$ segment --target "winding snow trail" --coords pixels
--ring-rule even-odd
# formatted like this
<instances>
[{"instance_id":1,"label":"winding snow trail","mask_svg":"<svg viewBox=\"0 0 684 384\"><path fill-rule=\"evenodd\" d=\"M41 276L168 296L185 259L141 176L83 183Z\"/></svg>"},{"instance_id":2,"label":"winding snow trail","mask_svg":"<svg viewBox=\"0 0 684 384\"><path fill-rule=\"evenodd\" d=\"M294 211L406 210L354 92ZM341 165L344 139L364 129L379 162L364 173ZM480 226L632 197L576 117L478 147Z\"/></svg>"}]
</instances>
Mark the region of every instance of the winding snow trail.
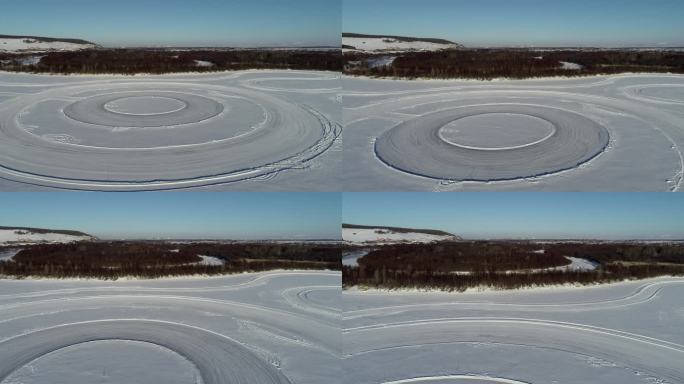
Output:
<instances>
[{"instance_id":1,"label":"winding snow trail","mask_svg":"<svg viewBox=\"0 0 684 384\"><path fill-rule=\"evenodd\" d=\"M343 296L343 338L345 342L343 365L351 374L346 383L409 383L413 382L452 383L484 382L489 383L639 383L684 383L684 370L681 365L684 355L684 334L680 325L684 319L684 279L660 278L655 279L584 288L555 288L515 291L469 293L422 293L344 291Z\"/></svg>"},{"instance_id":2,"label":"winding snow trail","mask_svg":"<svg viewBox=\"0 0 684 384\"><path fill-rule=\"evenodd\" d=\"M119 382L155 383L158 377L152 369L143 377L126 377L123 361L101 360L110 353L105 348L113 343L136 342L156 346L160 357L172 352L189 362L189 367L194 367L200 383L309 383L332 382L339 377L339 347L341 343L339 330L340 274L335 272L284 271L203 279L199 278L105 282L91 281L22 281L0 280L0 291L5 292L0 303L0 384L19 382L37 384L69 381L75 383L90 382L97 376L102 383ZM67 372L53 363L85 348L90 352ZM172 374L184 366L176 364L162 367L166 374ZM138 371L147 364L144 356L129 371ZM120 348L136 351L130 344L116 344ZM177 375L192 377L193 372L177 371Z\"/></svg>"},{"instance_id":3,"label":"winding snow trail","mask_svg":"<svg viewBox=\"0 0 684 384\"><path fill-rule=\"evenodd\" d=\"M684 104L684 75L635 74L574 79L550 79L482 82L478 81L401 81L343 77L343 88L345 161L344 178L353 191L384 190L480 190L681 191L684 166L684 116L680 107Z\"/></svg>"}]
</instances>

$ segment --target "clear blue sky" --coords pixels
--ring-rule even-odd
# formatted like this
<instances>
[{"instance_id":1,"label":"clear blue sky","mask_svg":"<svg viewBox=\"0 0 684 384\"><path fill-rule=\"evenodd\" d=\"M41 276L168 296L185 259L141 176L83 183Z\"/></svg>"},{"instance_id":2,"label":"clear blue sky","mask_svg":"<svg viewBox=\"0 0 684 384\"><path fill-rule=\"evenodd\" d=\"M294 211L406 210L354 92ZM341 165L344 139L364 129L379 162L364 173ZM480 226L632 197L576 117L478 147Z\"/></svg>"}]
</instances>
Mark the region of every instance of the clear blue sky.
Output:
<instances>
[{"instance_id":1,"label":"clear blue sky","mask_svg":"<svg viewBox=\"0 0 684 384\"><path fill-rule=\"evenodd\" d=\"M80 230L104 238L154 238L161 237L184 238L278 239L340 239L341 195L336 193L209 193L190 192L172 193L70 193L2 193L0 197L0 226L16 226Z\"/></svg>"},{"instance_id":2,"label":"clear blue sky","mask_svg":"<svg viewBox=\"0 0 684 384\"><path fill-rule=\"evenodd\" d=\"M343 0L343 30L347 32L445 38L471 46L511 46L526 45L549 46L655 46L659 45L684 46L684 1L680 0L419 0Z\"/></svg>"},{"instance_id":3,"label":"clear blue sky","mask_svg":"<svg viewBox=\"0 0 684 384\"><path fill-rule=\"evenodd\" d=\"M467 238L570 238L625 239L684 239L684 194L647 193L506 193L343 193L343 222L353 224L382 225L445 230Z\"/></svg>"},{"instance_id":4,"label":"clear blue sky","mask_svg":"<svg viewBox=\"0 0 684 384\"><path fill-rule=\"evenodd\" d=\"M167 45L184 46L268 46L278 45L297 46L322 45L339 45L341 29L341 0L119 0L111 1L89 0L39 0L15 1L5 0L0 7L0 34L82 38L107 46Z\"/></svg>"}]
</instances>

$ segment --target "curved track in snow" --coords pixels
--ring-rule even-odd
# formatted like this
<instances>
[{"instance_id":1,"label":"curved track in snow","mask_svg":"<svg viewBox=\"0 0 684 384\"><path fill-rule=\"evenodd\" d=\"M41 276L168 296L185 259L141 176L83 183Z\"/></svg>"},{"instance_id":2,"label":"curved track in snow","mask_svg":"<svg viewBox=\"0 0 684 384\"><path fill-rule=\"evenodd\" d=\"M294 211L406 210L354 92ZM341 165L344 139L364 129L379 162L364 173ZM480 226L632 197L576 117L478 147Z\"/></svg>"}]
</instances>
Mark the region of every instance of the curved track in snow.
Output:
<instances>
[{"instance_id":1,"label":"curved track in snow","mask_svg":"<svg viewBox=\"0 0 684 384\"><path fill-rule=\"evenodd\" d=\"M345 146L347 151L346 178L355 190L491 190L504 189L587 190L678 191L682 189L682 176L684 168L684 116L680 113L684 100L684 76L643 74L560 80L554 79L485 82L469 81L399 81L344 78L342 95L344 108Z\"/></svg>"},{"instance_id":2,"label":"curved track in snow","mask_svg":"<svg viewBox=\"0 0 684 384\"><path fill-rule=\"evenodd\" d=\"M307 82L333 84L338 80L317 73L289 75L247 72L232 76L192 76L146 77L131 80L119 77L61 77L62 83L47 82L50 77L25 77L29 84L0 82L0 88L19 89L21 94L0 102L0 178L47 187L70 189L127 191L189 188L249 180L309 166L335 144L341 132L332 101L321 103L320 95L334 90L319 89L312 97ZM278 88L255 88L250 82L282 81L287 80L284 85L292 84L291 92L280 92Z\"/></svg>"},{"instance_id":3,"label":"curved track in snow","mask_svg":"<svg viewBox=\"0 0 684 384\"><path fill-rule=\"evenodd\" d=\"M291 383L282 373L239 344L219 334L202 329L174 323L143 320L133 320L123 319L69 324L42 330L3 341L3 348L0 352L0 380L5 379L14 371L47 354L65 348L93 341L118 340L139 341L161 346L177 353L192 362L198 369L205 384L244 383Z\"/></svg>"},{"instance_id":4,"label":"curved track in snow","mask_svg":"<svg viewBox=\"0 0 684 384\"><path fill-rule=\"evenodd\" d=\"M196 368L202 383L315 383L336 378L339 361L339 316L333 316L339 304L339 273L288 271L204 279L167 279L144 281L101 282L93 281L0 281L4 294L0 312L0 382L16 382L43 383L40 378L51 377L58 382L60 367L51 367L47 356L58 356L64 350L77 351L81 347L96 341L100 343L128 341L147 343L175 353L188 361ZM98 360L96 347L83 363L83 372L97 374L97 367L118 364ZM155 383L154 371L147 377L136 377L136 382ZM38 366L43 372L32 372Z\"/></svg>"},{"instance_id":5,"label":"curved track in snow","mask_svg":"<svg viewBox=\"0 0 684 384\"><path fill-rule=\"evenodd\" d=\"M466 383L470 382L501 383L541 383L552 382L575 383L678 383L684 381L684 371L680 362L684 357L684 336L679 325L684 315L684 309L679 298L684 289L684 279L655 279L647 282L633 282L587 288L514 292L497 292L465 294L430 293L344 293L343 337L345 341L344 366L354 372L347 382L418 383ZM374 370L373 366L383 366L383 371Z\"/></svg>"},{"instance_id":6,"label":"curved track in snow","mask_svg":"<svg viewBox=\"0 0 684 384\"><path fill-rule=\"evenodd\" d=\"M386 132L377 139L375 146L378 157L392 167L413 174L440 179L481 181L506 180L543 175L573 168L592 159L605 149L609 141L608 131L599 124L580 115L562 110L535 105L508 104L470 106L437 112L408 121ZM442 130L450 124L474 117L488 115L489 124L500 127L505 131L511 114L535 118L549 123L553 128L549 134L531 142L508 147L490 147L485 144L493 138L480 139L484 146L463 145L446 139ZM420 152L415 151L416 145L420 145Z\"/></svg>"}]
</instances>

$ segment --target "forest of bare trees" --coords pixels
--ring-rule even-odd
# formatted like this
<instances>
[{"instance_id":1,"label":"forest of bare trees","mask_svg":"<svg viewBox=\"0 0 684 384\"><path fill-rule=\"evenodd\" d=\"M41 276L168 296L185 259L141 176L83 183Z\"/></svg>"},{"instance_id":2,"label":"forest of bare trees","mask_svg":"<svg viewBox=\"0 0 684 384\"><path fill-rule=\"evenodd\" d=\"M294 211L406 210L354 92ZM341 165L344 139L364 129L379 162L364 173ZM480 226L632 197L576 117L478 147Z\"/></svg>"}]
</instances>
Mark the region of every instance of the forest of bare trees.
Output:
<instances>
[{"instance_id":1,"label":"forest of bare trees","mask_svg":"<svg viewBox=\"0 0 684 384\"><path fill-rule=\"evenodd\" d=\"M462 291L468 288L484 286L501 289L509 289L534 286L571 283L576 284L588 284L671 275L684 275L684 244L598 243L555 243L543 245L525 242L483 242L470 242L434 244L408 244L379 247L358 260L358 267L343 266L343 283L345 287L360 286L391 289L404 288L429 288ZM569 264L567 256L587 259L597 264L596 270L576 271L553 268Z\"/></svg>"},{"instance_id":2,"label":"forest of bare trees","mask_svg":"<svg viewBox=\"0 0 684 384\"><path fill-rule=\"evenodd\" d=\"M345 73L377 77L422 78L462 78L488 80L496 78L509 78L516 79L551 76L580 76L634 72L659 72L684 73L684 52L679 51L643 50L559 50L539 51L523 49L459 49L433 52L412 52L399 54L390 66L371 67L368 63L373 56L365 53L349 52L344 54ZM563 68L561 62L567 62L579 65L581 69L576 70Z\"/></svg>"},{"instance_id":3,"label":"forest of bare trees","mask_svg":"<svg viewBox=\"0 0 684 384\"><path fill-rule=\"evenodd\" d=\"M90 277L110 279L127 276L150 278L166 276L201 274L209 275L261 271L276 269L321 269L340 270L341 250L334 246L306 244L242 243L200 243L174 244L158 242L81 242L69 244L46 244L29 246L21 250L10 260L0 261L0 274L18 277L36 276L61 278L70 277ZM214 257L223 261L223 265L202 265L200 255Z\"/></svg>"},{"instance_id":4,"label":"forest of bare trees","mask_svg":"<svg viewBox=\"0 0 684 384\"><path fill-rule=\"evenodd\" d=\"M27 55L0 54L3 70L28 72L69 74L76 73L101 74L105 73L122 74L150 73L155 74L178 72L203 72L250 69L286 69L340 71L342 67L342 58L340 50L178 50L132 49L93 49L71 52L51 52L44 54L36 65L22 65L18 59ZM198 66L198 61L206 64Z\"/></svg>"}]
</instances>

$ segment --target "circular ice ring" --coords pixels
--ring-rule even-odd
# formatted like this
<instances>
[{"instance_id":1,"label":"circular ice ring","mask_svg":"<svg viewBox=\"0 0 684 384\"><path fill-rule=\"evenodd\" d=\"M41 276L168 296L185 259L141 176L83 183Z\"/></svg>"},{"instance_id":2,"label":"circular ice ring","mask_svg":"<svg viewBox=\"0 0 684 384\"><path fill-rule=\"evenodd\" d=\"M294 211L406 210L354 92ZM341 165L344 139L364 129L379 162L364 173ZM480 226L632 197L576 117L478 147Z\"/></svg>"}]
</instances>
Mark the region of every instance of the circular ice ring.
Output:
<instances>
[{"instance_id":1,"label":"circular ice ring","mask_svg":"<svg viewBox=\"0 0 684 384\"><path fill-rule=\"evenodd\" d=\"M574 168L592 159L604 151L610 139L607 129L599 123L580 114L562 109L528 104L488 104L467 106L431 113L400 124L380 135L375 142L375 151L378 158L390 167L415 175L443 180L466 181L485 181L510 180L545 175ZM539 141L526 145L492 151L458 146L444 140L440 132L445 125L466 117L493 113L507 113L532 116L549 122L555 127L553 133Z\"/></svg>"},{"instance_id":2,"label":"circular ice ring","mask_svg":"<svg viewBox=\"0 0 684 384\"><path fill-rule=\"evenodd\" d=\"M492 113L465 117L454 121L442 127L438 132L441 139L448 143L462 148L491 151L507 150L526 147L543 142L555 134L557 128L550 122L533 116L508 113ZM494 130L500 130L507 134L499 144L478 143L479 138L467 137L459 137L464 129L466 135L474 133L468 131L478 131L487 134ZM501 126L501 122L496 122L491 124L487 121L489 117L504 115L507 119L505 126ZM523 136L516 140L511 135ZM473 127L467 124L477 122ZM513 123L513 127L507 126Z\"/></svg>"},{"instance_id":3,"label":"circular ice ring","mask_svg":"<svg viewBox=\"0 0 684 384\"><path fill-rule=\"evenodd\" d=\"M156 127L173 126L197 123L219 115L223 112L224 108L223 104L209 98L193 94L167 91L144 91L142 92L129 92L111 93L93 96L73 103L64 108L64 114L71 119L84 123L103 126L116 127ZM169 110L159 113L153 112L123 113L119 111L113 111L111 105L119 101L134 98L147 98L170 99L182 103L182 107Z\"/></svg>"},{"instance_id":4,"label":"circular ice ring","mask_svg":"<svg viewBox=\"0 0 684 384\"><path fill-rule=\"evenodd\" d=\"M127 115L142 116L161 115L176 112L184 109L189 106L181 100L176 98L157 96L133 96L113 100L103 105L106 110L113 113ZM159 109L152 112L137 112L134 107L139 107L143 104L146 104L148 108ZM166 106L162 105L166 102Z\"/></svg>"}]
</instances>

